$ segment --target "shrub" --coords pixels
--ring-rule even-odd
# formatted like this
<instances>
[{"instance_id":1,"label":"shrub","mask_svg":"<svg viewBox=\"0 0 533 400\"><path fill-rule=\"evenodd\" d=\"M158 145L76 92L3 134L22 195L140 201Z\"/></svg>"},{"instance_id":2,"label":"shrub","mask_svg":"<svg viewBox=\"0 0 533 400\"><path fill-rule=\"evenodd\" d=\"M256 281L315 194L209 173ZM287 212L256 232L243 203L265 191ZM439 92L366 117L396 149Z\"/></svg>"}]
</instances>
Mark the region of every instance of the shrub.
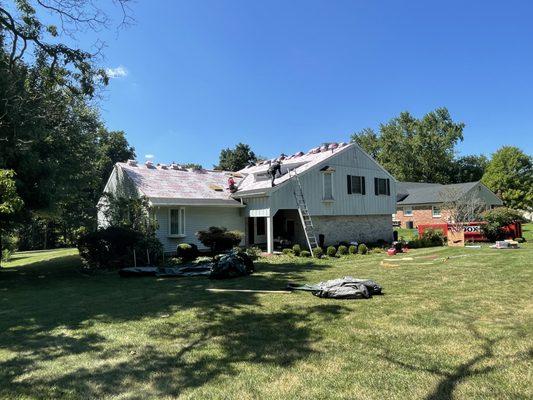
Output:
<instances>
[{"instance_id":1,"label":"shrub","mask_svg":"<svg viewBox=\"0 0 533 400\"><path fill-rule=\"evenodd\" d=\"M18 247L18 239L16 236L10 235L3 235L0 240L2 241L2 252L0 256L2 261L8 261L15 252L17 251Z\"/></svg>"},{"instance_id":2,"label":"shrub","mask_svg":"<svg viewBox=\"0 0 533 400\"><path fill-rule=\"evenodd\" d=\"M158 246L154 244L152 239L145 239L142 234L129 228L117 227L110 227L82 235L78 242L78 248L85 268L92 269L115 268L120 268L133 265L133 251L135 249L138 261L142 257L146 250L150 251L150 246L157 246L159 251L162 247L155 237Z\"/></svg>"},{"instance_id":3,"label":"shrub","mask_svg":"<svg viewBox=\"0 0 533 400\"><path fill-rule=\"evenodd\" d=\"M210 248L212 253L219 252L223 252L231 249L239 244L243 236L242 232L236 231L228 231L227 228L221 227L215 227L211 226L206 230L197 231L196 235L199 241L205 246Z\"/></svg>"},{"instance_id":4,"label":"shrub","mask_svg":"<svg viewBox=\"0 0 533 400\"><path fill-rule=\"evenodd\" d=\"M357 254L357 246L353 245L350 245L348 251L349 249L349 254Z\"/></svg>"},{"instance_id":5,"label":"shrub","mask_svg":"<svg viewBox=\"0 0 533 400\"><path fill-rule=\"evenodd\" d=\"M320 247L315 247L317 248L313 248L312 253L313 251L313 256L316 258L322 258L324 254L323 249Z\"/></svg>"},{"instance_id":6,"label":"shrub","mask_svg":"<svg viewBox=\"0 0 533 400\"><path fill-rule=\"evenodd\" d=\"M427 242L431 245L426 247L440 246L443 246L446 241L446 239L442 231L440 230L430 229L426 229L422 235L422 239L427 241Z\"/></svg>"},{"instance_id":7,"label":"shrub","mask_svg":"<svg viewBox=\"0 0 533 400\"><path fill-rule=\"evenodd\" d=\"M197 258L199 254L198 247L194 244L185 243L181 243L179 244L178 244L176 253L177 257L181 258L184 262L192 261L196 259Z\"/></svg>"},{"instance_id":8,"label":"shrub","mask_svg":"<svg viewBox=\"0 0 533 400\"><path fill-rule=\"evenodd\" d=\"M345 245L341 245L338 247L338 251L337 251L339 255L347 255L348 253L348 249Z\"/></svg>"},{"instance_id":9,"label":"shrub","mask_svg":"<svg viewBox=\"0 0 533 400\"><path fill-rule=\"evenodd\" d=\"M254 247L249 247L244 250L245 253L253 260L254 260L258 259L261 255L262 251L259 247L253 246Z\"/></svg>"},{"instance_id":10,"label":"shrub","mask_svg":"<svg viewBox=\"0 0 533 400\"><path fill-rule=\"evenodd\" d=\"M525 222L524 218L518 211L503 207L502 207L487 211L482 214L482 220L487 223L482 225L482 229L483 233L489 241L503 240L505 236L504 227L514 222Z\"/></svg>"},{"instance_id":11,"label":"shrub","mask_svg":"<svg viewBox=\"0 0 533 400\"><path fill-rule=\"evenodd\" d=\"M335 257L337 252L336 248L333 246L328 246L326 252L329 257Z\"/></svg>"},{"instance_id":12,"label":"shrub","mask_svg":"<svg viewBox=\"0 0 533 400\"><path fill-rule=\"evenodd\" d=\"M282 250L282 253L285 255L294 255L294 254L293 250L289 248L286 248Z\"/></svg>"},{"instance_id":13,"label":"shrub","mask_svg":"<svg viewBox=\"0 0 533 400\"><path fill-rule=\"evenodd\" d=\"M310 257L311 255L311 253L310 252L306 250L302 250L300 253L300 256L303 257Z\"/></svg>"},{"instance_id":14,"label":"shrub","mask_svg":"<svg viewBox=\"0 0 533 400\"><path fill-rule=\"evenodd\" d=\"M358 247L358 253L362 255L363 255L367 254L368 250L367 246L364 244L360 244Z\"/></svg>"},{"instance_id":15,"label":"shrub","mask_svg":"<svg viewBox=\"0 0 533 400\"><path fill-rule=\"evenodd\" d=\"M295 244L292 248L292 249L294 253L294 255L299 256L301 251L301 248L299 244Z\"/></svg>"}]
</instances>

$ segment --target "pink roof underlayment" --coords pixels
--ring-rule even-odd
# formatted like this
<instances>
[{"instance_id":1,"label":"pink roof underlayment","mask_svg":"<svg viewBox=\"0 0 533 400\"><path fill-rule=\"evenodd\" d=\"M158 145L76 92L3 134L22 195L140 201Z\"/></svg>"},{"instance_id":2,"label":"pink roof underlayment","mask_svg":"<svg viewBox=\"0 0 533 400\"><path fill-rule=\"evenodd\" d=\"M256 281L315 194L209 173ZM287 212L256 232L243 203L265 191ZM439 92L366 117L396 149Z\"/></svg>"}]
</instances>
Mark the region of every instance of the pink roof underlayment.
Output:
<instances>
[{"instance_id":1,"label":"pink roof underlayment","mask_svg":"<svg viewBox=\"0 0 533 400\"><path fill-rule=\"evenodd\" d=\"M131 163L116 163L117 167L121 168L132 181L141 194L147 196L153 205L211 205L242 206L239 202L230 197L231 193L228 188L228 178L233 174L224 171L172 169L165 165L161 166ZM238 183L242 179L234 176L234 180Z\"/></svg>"},{"instance_id":2,"label":"pink roof underlayment","mask_svg":"<svg viewBox=\"0 0 533 400\"><path fill-rule=\"evenodd\" d=\"M294 169L294 172L300 175L315 166L355 145L347 143L331 143L328 147L322 146L311 149L306 153L299 152L292 155L281 160L281 164L282 168ZM288 173L276 178L274 182L276 186L272 188L270 179L255 181L254 174L266 172L270 166L267 161L243 169L238 172L246 176L238 185L238 191L232 196L237 197L244 195L252 195L256 193L269 191L277 187L291 178ZM280 158L270 160L272 163Z\"/></svg>"},{"instance_id":3,"label":"pink roof underlayment","mask_svg":"<svg viewBox=\"0 0 533 400\"><path fill-rule=\"evenodd\" d=\"M155 165L151 162L141 164L132 160L126 163L116 163L117 167L122 169L141 194L147 196L153 205L213 205L243 207L237 199L242 196L250 196L276 189L279 185L289 180L290 176L287 172L275 179L276 187L271 187L271 180L268 178L257 181L253 174L266 174L271 162L280 161L283 170L292 169L298 174L302 173L355 145L347 143L333 143L328 145L314 148L305 153L299 152L288 156L283 154L271 160L259 162L255 165L242 169L237 173L209 170L188 170L175 164L168 165L164 164ZM228 179L232 175L238 188L237 193L231 194L228 187Z\"/></svg>"}]
</instances>

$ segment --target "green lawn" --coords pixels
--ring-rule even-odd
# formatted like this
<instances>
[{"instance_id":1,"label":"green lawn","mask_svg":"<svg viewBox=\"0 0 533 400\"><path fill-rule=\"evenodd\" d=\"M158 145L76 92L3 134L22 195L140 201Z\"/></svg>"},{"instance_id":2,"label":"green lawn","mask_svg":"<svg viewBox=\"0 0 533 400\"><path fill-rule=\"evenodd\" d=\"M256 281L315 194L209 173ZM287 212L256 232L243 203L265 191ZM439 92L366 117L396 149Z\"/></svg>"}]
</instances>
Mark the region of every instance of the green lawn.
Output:
<instances>
[{"instance_id":1,"label":"green lawn","mask_svg":"<svg viewBox=\"0 0 533 400\"><path fill-rule=\"evenodd\" d=\"M522 399L532 398L532 283L533 235L528 231L531 242L516 250L438 248L414 250L407 255L416 259L391 263L403 256L389 257L380 254L314 262L300 258L274 257L259 263L253 277L224 281L212 281L202 278L152 279L121 279L114 273L85 276L77 272L80 262L75 250L19 253L0 274L0 397L8 399L27 398L104 398L137 399L146 398L243 399L312 398L365 399L372 398L409 399ZM373 278L383 286L386 294L369 300L341 301L320 299L303 292L289 294L209 293L205 288L283 289L287 282L314 282L346 275Z\"/></svg>"}]
</instances>

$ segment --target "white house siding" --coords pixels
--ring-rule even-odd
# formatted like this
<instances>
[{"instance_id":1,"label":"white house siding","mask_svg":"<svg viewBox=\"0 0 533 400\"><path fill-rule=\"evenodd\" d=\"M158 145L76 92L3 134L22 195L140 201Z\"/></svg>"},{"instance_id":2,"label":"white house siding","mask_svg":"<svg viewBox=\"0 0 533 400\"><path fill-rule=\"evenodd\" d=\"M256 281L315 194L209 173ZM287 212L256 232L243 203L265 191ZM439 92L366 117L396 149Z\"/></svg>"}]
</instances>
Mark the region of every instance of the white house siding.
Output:
<instances>
[{"instance_id":1,"label":"white house siding","mask_svg":"<svg viewBox=\"0 0 533 400\"><path fill-rule=\"evenodd\" d=\"M345 242L356 241L359 243L367 243L376 242L381 239L386 241L391 242L393 238L392 218L390 214L388 215L348 216L319 216L313 217L313 222L318 241L318 234L325 234L325 245L334 245L340 242L347 241Z\"/></svg>"},{"instance_id":2,"label":"white house siding","mask_svg":"<svg viewBox=\"0 0 533 400\"><path fill-rule=\"evenodd\" d=\"M301 175L300 179L309 211L312 216L327 215L381 215L394 213L396 209L396 181L389 175L373 160L356 146L325 161L319 167ZM289 182L271 195L271 210L272 216L279 209L294 209L295 205L292 182ZM330 202L323 201L323 172L318 170L326 165L334 169L333 176L333 193L334 201ZM366 195L347 194L347 175L364 176L366 183ZM375 195L374 188L374 177L390 179L390 195Z\"/></svg>"},{"instance_id":3,"label":"white house siding","mask_svg":"<svg viewBox=\"0 0 533 400\"><path fill-rule=\"evenodd\" d=\"M156 235L163 245L165 252L175 252L178 243L194 243L201 249L206 249L197 239L195 234L200 230L204 230L212 226L226 227L230 230L236 230L245 233L245 219L242 209L233 207L215 207L193 206L185 206L185 236L178 238L169 236L169 210L172 208L181 208L179 207L155 207L155 213L156 219L159 226Z\"/></svg>"}]
</instances>

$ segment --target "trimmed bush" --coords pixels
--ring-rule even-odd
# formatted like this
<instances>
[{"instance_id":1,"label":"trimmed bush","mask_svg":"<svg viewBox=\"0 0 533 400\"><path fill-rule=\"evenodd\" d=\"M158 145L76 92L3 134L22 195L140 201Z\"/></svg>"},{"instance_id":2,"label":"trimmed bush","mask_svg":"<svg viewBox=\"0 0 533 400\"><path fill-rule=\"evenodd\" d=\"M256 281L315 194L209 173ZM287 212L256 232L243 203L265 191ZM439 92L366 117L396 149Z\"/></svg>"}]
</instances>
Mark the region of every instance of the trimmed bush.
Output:
<instances>
[{"instance_id":1,"label":"trimmed bush","mask_svg":"<svg viewBox=\"0 0 533 400\"><path fill-rule=\"evenodd\" d=\"M360 244L358 247L358 253L362 255L363 255L367 254L368 250L367 246L364 244Z\"/></svg>"},{"instance_id":2,"label":"trimmed bush","mask_svg":"<svg viewBox=\"0 0 533 400\"><path fill-rule=\"evenodd\" d=\"M294 255L299 256L301 251L301 248L299 244L295 244L292 248Z\"/></svg>"},{"instance_id":3,"label":"trimmed bush","mask_svg":"<svg viewBox=\"0 0 533 400\"><path fill-rule=\"evenodd\" d=\"M329 257L335 257L337 252L336 248L333 246L328 246L326 252Z\"/></svg>"},{"instance_id":4,"label":"trimmed bush","mask_svg":"<svg viewBox=\"0 0 533 400\"><path fill-rule=\"evenodd\" d=\"M348 249L350 255L351 254L357 254L357 246L353 245L350 245Z\"/></svg>"},{"instance_id":5,"label":"trimmed bush","mask_svg":"<svg viewBox=\"0 0 533 400\"><path fill-rule=\"evenodd\" d=\"M212 253L219 252L224 252L231 249L239 244L243 236L242 232L236 231L229 231L224 227L215 227L211 226L206 230L198 231L196 235L199 241L205 246L210 248Z\"/></svg>"},{"instance_id":6,"label":"trimmed bush","mask_svg":"<svg viewBox=\"0 0 533 400\"><path fill-rule=\"evenodd\" d=\"M199 253L197 246L194 244L185 243L181 243L179 244L178 244L176 253L177 257L181 258L184 262L192 261L196 259L198 257Z\"/></svg>"},{"instance_id":7,"label":"trimmed bush","mask_svg":"<svg viewBox=\"0 0 533 400\"><path fill-rule=\"evenodd\" d=\"M338 248L337 253L340 255L347 255L348 253L348 248L344 245L340 245Z\"/></svg>"},{"instance_id":8,"label":"trimmed bush","mask_svg":"<svg viewBox=\"0 0 533 400\"><path fill-rule=\"evenodd\" d=\"M286 248L282 250L282 254L287 255L294 255L294 254L293 250L289 248Z\"/></svg>"},{"instance_id":9,"label":"trimmed bush","mask_svg":"<svg viewBox=\"0 0 533 400\"><path fill-rule=\"evenodd\" d=\"M312 250L314 258L322 258L324 254L323 249L321 247L317 247Z\"/></svg>"},{"instance_id":10,"label":"trimmed bush","mask_svg":"<svg viewBox=\"0 0 533 400\"><path fill-rule=\"evenodd\" d=\"M300 253L300 256L303 257L310 257L311 255L311 253L310 252L306 250L302 250Z\"/></svg>"}]
</instances>

